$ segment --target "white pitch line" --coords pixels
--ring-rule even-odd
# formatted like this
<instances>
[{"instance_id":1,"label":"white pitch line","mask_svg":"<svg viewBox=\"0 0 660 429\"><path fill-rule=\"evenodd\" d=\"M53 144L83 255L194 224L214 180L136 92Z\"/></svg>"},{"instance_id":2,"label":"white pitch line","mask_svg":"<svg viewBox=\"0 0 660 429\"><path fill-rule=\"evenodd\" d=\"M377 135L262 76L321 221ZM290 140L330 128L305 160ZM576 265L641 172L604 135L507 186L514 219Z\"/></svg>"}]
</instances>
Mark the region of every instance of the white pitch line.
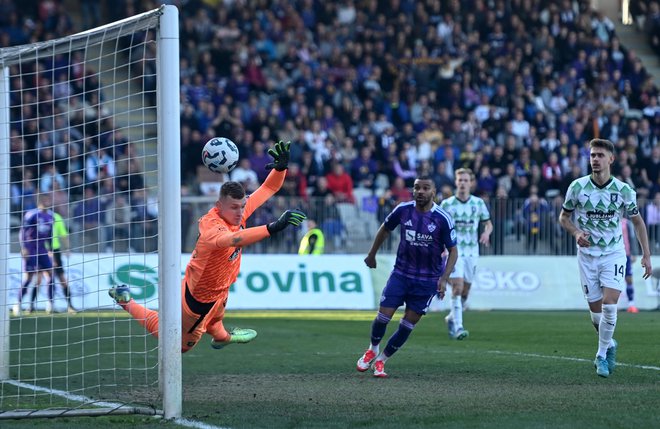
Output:
<instances>
[{"instance_id":1,"label":"white pitch line","mask_svg":"<svg viewBox=\"0 0 660 429\"><path fill-rule=\"evenodd\" d=\"M71 394L65 391L55 389L51 389L35 385L12 380L6 380L5 383L11 384L17 387L50 394L62 397L68 400L84 403L93 403L93 405L97 407L120 408L127 406L124 404L109 402L100 402L82 395ZM183 426L199 429L228 429L228 428L216 426L193 420L183 418L171 419L173 423ZM153 416L156 418L162 418L162 416Z\"/></svg>"},{"instance_id":2,"label":"white pitch line","mask_svg":"<svg viewBox=\"0 0 660 429\"><path fill-rule=\"evenodd\" d=\"M441 350L426 350L425 353L432 354L444 355L448 353L459 354L472 354L483 353L507 355L511 356L530 357L546 359L564 360L568 361L592 363L594 361L589 359L563 356L553 356L534 353L512 352L493 350L484 350L468 349L458 350L460 349L448 350L443 349ZM647 365L632 364L617 362L617 366L639 369L656 371L660 371L660 367ZM260 357L287 356L298 356L293 352L275 352L269 353L259 352L257 353L252 353L251 356ZM346 353L336 352L315 351L314 355L326 357L344 357ZM197 356L190 352L187 357L188 359L205 358L201 355Z\"/></svg>"},{"instance_id":3,"label":"white pitch line","mask_svg":"<svg viewBox=\"0 0 660 429\"><path fill-rule=\"evenodd\" d=\"M588 359L571 357L561 356L552 356L533 353L512 352L500 351L486 351L487 353L514 356L530 357L546 359L564 360L578 362L585 362L589 363L593 361ZM629 364L625 363L617 362L617 366L627 367L647 370L660 371L660 367L645 365Z\"/></svg>"},{"instance_id":4,"label":"white pitch line","mask_svg":"<svg viewBox=\"0 0 660 429\"><path fill-rule=\"evenodd\" d=\"M189 427L200 429L228 429L230 428L219 427L200 422L182 418L178 418L173 420L174 423L184 426Z\"/></svg>"}]
</instances>

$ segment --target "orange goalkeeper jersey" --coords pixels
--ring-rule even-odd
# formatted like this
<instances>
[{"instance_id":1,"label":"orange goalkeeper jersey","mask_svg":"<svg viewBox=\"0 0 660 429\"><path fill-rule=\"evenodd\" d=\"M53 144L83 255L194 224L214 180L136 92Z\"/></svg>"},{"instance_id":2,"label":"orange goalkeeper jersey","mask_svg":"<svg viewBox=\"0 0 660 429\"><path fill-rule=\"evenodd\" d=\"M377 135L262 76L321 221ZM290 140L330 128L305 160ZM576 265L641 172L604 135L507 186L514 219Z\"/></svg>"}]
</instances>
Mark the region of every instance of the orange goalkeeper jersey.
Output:
<instances>
[{"instance_id":1,"label":"orange goalkeeper jersey","mask_svg":"<svg viewBox=\"0 0 660 429\"><path fill-rule=\"evenodd\" d=\"M193 297L199 302L208 303L216 301L226 295L231 284L235 282L240 269L241 253L242 246L249 245L269 236L266 225L246 229L246 221L252 213L280 189L286 175L286 170L281 172L272 170L262 185L247 198L246 206L239 226L230 225L221 218L215 206L199 219L199 236L190 260L186 267L184 279ZM240 240L241 248L234 245Z\"/></svg>"}]
</instances>

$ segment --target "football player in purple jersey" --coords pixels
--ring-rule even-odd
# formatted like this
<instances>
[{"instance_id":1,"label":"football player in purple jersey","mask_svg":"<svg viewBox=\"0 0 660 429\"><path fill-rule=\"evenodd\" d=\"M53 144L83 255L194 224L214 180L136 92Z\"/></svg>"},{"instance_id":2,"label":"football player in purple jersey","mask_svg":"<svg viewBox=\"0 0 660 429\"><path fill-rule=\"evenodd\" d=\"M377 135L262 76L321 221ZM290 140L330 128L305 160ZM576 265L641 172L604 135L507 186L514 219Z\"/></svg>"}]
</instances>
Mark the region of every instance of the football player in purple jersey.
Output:
<instances>
[{"instance_id":1,"label":"football player in purple jersey","mask_svg":"<svg viewBox=\"0 0 660 429\"><path fill-rule=\"evenodd\" d=\"M434 202L436 194L435 184L431 178L424 176L416 179L413 186L413 200L399 204L389 213L380 227L365 261L366 265L371 268L377 268L376 253L394 229L400 227L400 241L397 252L394 268L381 295L380 306L371 328L371 339L369 347L357 362L357 370L363 372L373 366L375 377L387 377L384 367L385 362L405 343L415 326L426 312L433 298L437 293L440 299L444 297L449 274L451 273L457 260L456 233L453 220L450 215ZM383 351L379 351L379 345L386 331L387 326L397 309L404 304L406 305L404 316L400 320L398 328L389 339ZM441 254L446 248L448 252L446 267Z\"/></svg>"},{"instance_id":2,"label":"football player in purple jersey","mask_svg":"<svg viewBox=\"0 0 660 429\"><path fill-rule=\"evenodd\" d=\"M24 264L25 279L19 292L18 303L14 306L13 313L17 316L21 314L22 298L34 278L40 279L39 273L46 273L48 280L48 293L49 301L46 308L47 312L52 312L53 288L53 265L49 252L51 252L54 217L51 208L51 197L47 194L39 194L37 201L37 207L26 212L23 218L20 233L21 252ZM30 302L29 313L34 310L34 303ZM37 282L34 287L39 287Z\"/></svg>"}]
</instances>

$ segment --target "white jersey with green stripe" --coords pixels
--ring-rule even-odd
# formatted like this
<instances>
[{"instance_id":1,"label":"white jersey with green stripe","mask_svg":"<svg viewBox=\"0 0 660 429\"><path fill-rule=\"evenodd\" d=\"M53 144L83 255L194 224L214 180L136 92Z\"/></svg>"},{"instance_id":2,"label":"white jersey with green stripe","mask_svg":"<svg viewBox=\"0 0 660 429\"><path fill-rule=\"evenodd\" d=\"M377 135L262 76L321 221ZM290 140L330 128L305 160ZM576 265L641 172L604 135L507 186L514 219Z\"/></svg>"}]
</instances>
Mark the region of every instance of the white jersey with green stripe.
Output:
<instances>
[{"instance_id":1,"label":"white jersey with green stripe","mask_svg":"<svg viewBox=\"0 0 660 429\"><path fill-rule=\"evenodd\" d=\"M459 256L467 256L474 257L479 256L479 224L490 219L490 215L487 207L484 201L478 197L471 195L464 202L455 196L450 197L444 200L440 204L441 208L448 212L452 217L455 223L455 230L457 234L457 244Z\"/></svg>"},{"instance_id":2,"label":"white jersey with green stripe","mask_svg":"<svg viewBox=\"0 0 660 429\"><path fill-rule=\"evenodd\" d=\"M639 214L636 199L636 192L627 184L613 177L602 186L595 183L590 176L585 176L573 181L568 188L563 208L566 212L574 212L574 221L579 229L589 234L590 247L580 247L579 251L592 256L602 256L625 250L624 245L621 220L624 213L630 217Z\"/></svg>"}]
</instances>

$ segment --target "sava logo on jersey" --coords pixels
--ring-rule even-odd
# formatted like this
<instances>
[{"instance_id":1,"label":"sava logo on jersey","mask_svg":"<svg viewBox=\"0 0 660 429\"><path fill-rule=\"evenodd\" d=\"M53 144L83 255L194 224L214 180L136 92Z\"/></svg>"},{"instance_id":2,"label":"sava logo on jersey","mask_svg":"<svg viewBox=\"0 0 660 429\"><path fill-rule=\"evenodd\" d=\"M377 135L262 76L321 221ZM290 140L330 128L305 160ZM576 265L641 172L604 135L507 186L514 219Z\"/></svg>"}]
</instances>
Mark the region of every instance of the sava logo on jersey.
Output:
<instances>
[{"instance_id":1,"label":"sava logo on jersey","mask_svg":"<svg viewBox=\"0 0 660 429\"><path fill-rule=\"evenodd\" d=\"M433 241L433 236L430 234L420 233L414 230L405 230L405 238L408 244L415 246L421 246L428 247L429 243Z\"/></svg>"}]
</instances>

